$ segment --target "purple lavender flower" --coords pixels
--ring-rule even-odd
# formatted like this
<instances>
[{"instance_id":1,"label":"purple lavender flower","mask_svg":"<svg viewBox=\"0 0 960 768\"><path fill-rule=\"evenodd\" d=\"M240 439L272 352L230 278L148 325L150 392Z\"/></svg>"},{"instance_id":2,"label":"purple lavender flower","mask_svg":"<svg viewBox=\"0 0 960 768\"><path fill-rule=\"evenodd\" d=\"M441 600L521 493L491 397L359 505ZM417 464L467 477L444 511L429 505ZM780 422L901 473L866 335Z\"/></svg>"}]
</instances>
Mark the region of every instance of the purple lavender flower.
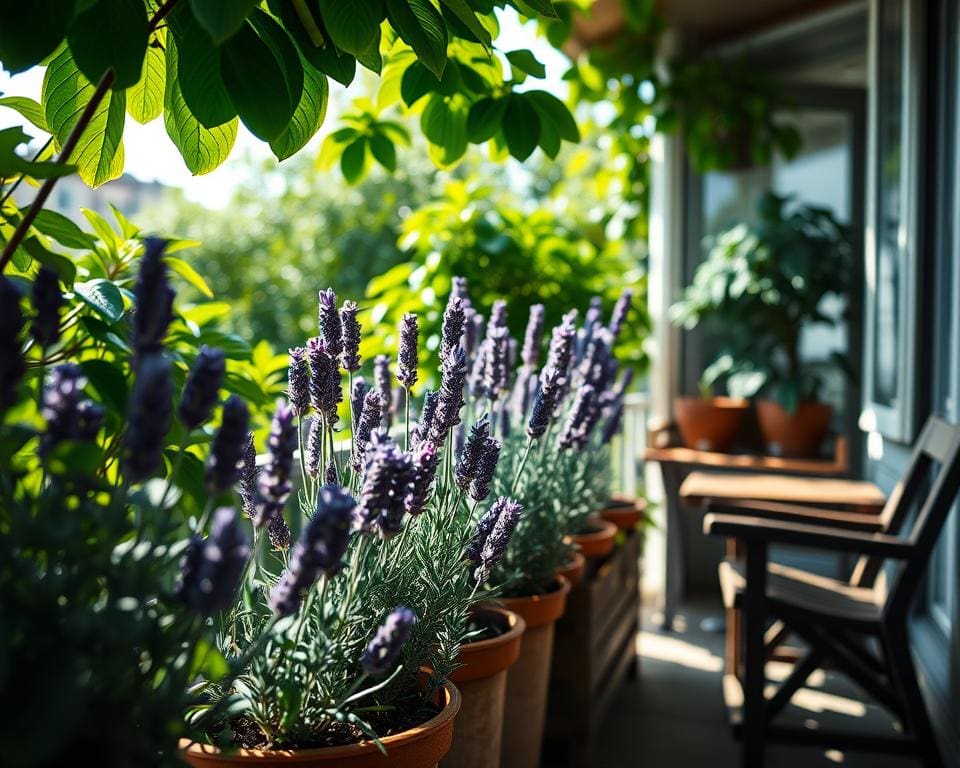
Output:
<instances>
[{"instance_id":1,"label":"purple lavender flower","mask_svg":"<svg viewBox=\"0 0 960 768\"><path fill-rule=\"evenodd\" d=\"M474 357L469 376L468 383L468 389L471 397L476 398L483 397L485 393L484 384L488 362L490 343L485 339L480 344Z\"/></svg>"},{"instance_id":2,"label":"purple lavender flower","mask_svg":"<svg viewBox=\"0 0 960 768\"><path fill-rule=\"evenodd\" d=\"M552 336L547 363L544 370L555 370L564 380L568 377L573 354L576 336L575 319L575 311L564 316L563 322L552 330Z\"/></svg>"},{"instance_id":3,"label":"purple lavender flower","mask_svg":"<svg viewBox=\"0 0 960 768\"><path fill-rule=\"evenodd\" d=\"M359 352L359 348L361 340L361 327L357 319L358 306L355 302L347 300L343 304L340 311L340 318L342 329L342 337L343 351L341 355L341 362L344 369L352 373L359 371L361 366L361 358Z\"/></svg>"},{"instance_id":4,"label":"purple lavender flower","mask_svg":"<svg viewBox=\"0 0 960 768\"><path fill-rule=\"evenodd\" d=\"M378 427L382 418L382 401L379 393L372 390L365 395L360 417L356 420L354 440L354 454L352 458L352 465L355 471L360 472L365 465L366 452L374 429Z\"/></svg>"},{"instance_id":5,"label":"purple lavender flower","mask_svg":"<svg viewBox=\"0 0 960 768\"><path fill-rule=\"evenodd\" d=\"M287 549L290 545L291 532L284 518L282 510L273 518L268 527L268 536L271 543L271 548L278 551Z\"/></svg>"},{"instance_id":6,"label":"purple lavender flower","mask_svg":"<svg viewBox=\"0 0 960 768\"><path fill-rule=\"evenodd\" d=\"M485 413L472 427L456 467L455 474L455 482L460 489L466 491L470 484L476 476L479 462L484 449L484 442L490 437L489 418Z\"/></svg>"},{"instance_id":7,"label":"purple lavender flower","mask_svg":"<svg viewBox=\"0 0 960 768\"><path fill-rule=\"evenodd\" d=\"M496 300L491 309L490 317L487 331L489 336L491 328L505 328L507 315L507 302L504 300Z\"/></svg>"},{"instance_id":8,"label":"purple lavender flower","mask_svg":"<svg viewBox=\"0 0 960 768\"><path fill-rule=\"evenodd\" d=\"M495 524L484 542L479 555L479 566L475 571L475 578L478 583L484 583L489 577L493 569L503 556L520 519L523 506L502 496L494 505L499 508Z\"/></svg>"},{"instance_id":9,"label":"purple lavender flower","mask_svg":"<svg viewBox=\"0 0 960 768\"><path fill-rule=\"evenodd\" d=\"M468 281L466 277L460 276L452 276L452 284L450 298L458 298L462 300L468 300Z\"/></svg>"},{"instance_id":10,"label":"purple lavender flower","mask_svg":"<svg viewBox=\"0 0 960 768\"><path fill-rule=\"evenodd\" d=\"M62 364L53 369L44 387L41 410L46 426L45 432L41 438L39 451L41 455L45 455L56 446L65 441L79 441L88 442L94 440L103 421L104 415L103 409L85 397L84 391L87 381L80 367L75 364Z\"/></svg>"},{"instance_id":11,"label":"purple lavender flower","mask_svg":"<svg viewBox=\"0 0 960 768\"><path fill-rule=\"evenodd\" d=\"M410 455L400 450L393 440L383 433L374 433L365 469L357 510L357 522L360 529L367 532L375 531L384 539L394 536L402 530L402 519L414 491L415 469Z\"/></svg>"},{"instance_id":12,"label":"purple lavender flower","mask_svg":"<svg viewBox=\"0 0 960 768\"><path fill-rule=\"evenodd\" d=\"M310 421L307 444L306 469L309 476L313 477L317 477L320 471L320 465L322 461L322 454L324 446L325 435L322 420L319 416L315 416Z\"/></svg>"},{"instance_id":13,"label":"purple lavender flower","mask_svg":"<svg viewBox=\"0 0 960 768\"><path fill-rule=\"evenodd\" d=\"M490 489L497 467L501 446L499 441L490 437L484 439L477 464L475 476L469 487L469 494L474 500L479 501L485 500L489 495Z\"/></svg>"},{"instance_id":14,"label":"purple lavender flower","mask_svg":"<svg viewBox=\"0 0 960 768\"><path fill-rule=\"evenodd\" d=\"M462 298L452 295L448 301L442 321L441 336L441 364L459 348L464 331L465 316Z\"/></svg>"},{"instance_id":15,"label":"purple lavender flower","mask_svg":"<svg viewBox=\"0 0 960 768\"><path fill-rule=\"evenodd\" d=\"M221 425L213 441L206 469L206 484L213 493L221 493L233 487L240 478L240 470L249 424L249 413L245 403L238 395L231 395L225 402L222 408Z\"/></svg>"},{"instance_id":16,"label":"purple lavender flower","mask_svg":"<svg viewBox=\"0 0 960 768\"><path fill-rule=\"evenodd\" d=\"M417 428L422 440L425 439L429 432L433 420L436 413L439 397L439 392L430 390L425 393L420 417Z\"/></svg>"},{"instance_id":17,"label":"purple lavender flower","mask_svg":"<svg viewBox=\"0 0 960 768\"><path fill-rule=\"evenodd\" d=\"M363 377L354 377L350 399L353 423L356 424L359 420L362 412L365 396L369 390L366 381Z\"/></svg>"},{"instance_id":18,"label":"purple lavender flower","mask_svg":"<svg viewBox=\"0 0 960 768\"><path fill-rule=\"evenodd\" d=\"M146 238L137 281L134 289L135 301L133 345L138 358L152 352L159 351L168 327L173 319L172 306L175 292L168 286L167 269L163 256L168 242L158 238Z\"/></svg>"},{"instance_id":19,"label":"purple lavender flower","mask_svg":"<svg viewBox=\"0 0 960 768\"><path fill-rule=\"evenodd\" d=\"M304 597L322 573L330 579L339 572L343 565L342 560L349 544L355 501L346 491L337 487L324 486L319 491L316 510L304 529L291 554L289 568L271 592L270 601L273 612L281 616L290 616L298 610Z\"/></svg>"},{"instance_id":20,"label":"purple lavender flower","mask_svg":"<svg viewBox=\"0 0 960 768\"><path fill-rule=\"evenodd\" d=\"M239 484L239 491L241 498L243 511L249 518L253 518L256 512L258 492L258 480L259 470L257 466L257 458L253 432L248 432L243 448Z\"/></svg>"},{"instance_id":21,"label":"purple lavender flower","mask_svg":"<svg viewBox=\"0 0 960 768\"><path fill-rule=\"evenodd\" d=\"M610 363L615 363L612 357L612 344L613 340L611 332L607 328L599 327L593 331L592 336L577 368L577 380L591 384L597 389L603 389L609 375L612 371Z\"/></svg>"},{"instance_id":22,"label":"purple lavender flower","mask_svg":"<svg viewBox=\"0 0 960 768\"><path fill-rule=\"evenodd\" d=\"M418 378L418 337L419 331L417 315L408 313L403 316L400 326L398 354L397 380L408 390L413 387Z\"/></svg>"},{"instance_id":23,"label":"purple lavender flower","mask_svg":"<svg viewBox=\"0 0 960 768\"><path fill-rule=\"evenodd\" d=\"M310 365L310 398L315 411L322 416L328 426L336 423L338 419L337 409L342 397L341 376L336 357L331 355L325 347L325 342L318 337L314 337L308 341L306 354Z\"/></svg>"},{"instance_id":24,"label":"purple lavender flower","mask_svg":"<svg viewBox=\"0 0 960 768\"><path fill-rule=\"evenodd\" d=\"M433 443L427 440L418 444L414 452L414 477L412 491L406 500L405 507L407 514L416 515L421 513L430 499L440 457Z\"/></svg>"},{"instance_id":25,"label":"purple lavender flower","mask_svg":"<svg viewBox=\"0 0 960 768\"><path fill-rule=\"evenodd\" d=\"M287 389L287 398L294 412L298 417L302 417L309 411L310 403L310 372L307 362L305 349L301 347L289 348L288 382Z\"/></svg>"},{"instance_id":26,"label":"purple lavender flower","mask_svg":"<svg viewBox=\"0 0 960 768\"><path fill-rule=\"evenodd\" d=\"M621 428L624 405L622 399L618 398L610 410L601 435L601 444L605 445L609 444L614 436L619 433Z\"/></svg>"},{"instance_id":27,"label":"purple lavender flower","mask_svg":"<svg viewBox=\"0 0 960 768\"><path fill-rule=\"evenodd\" d=\"M17 392L26 368L19 336L25 324L25 320L20 305L21 295L17 287L7 278L0 274L0 415L17 400Z\"/></svg>"},{"instance_id":28,"label":"purple lavender flower","mask_svg":"<svg viewBox=\"0 0 960 768\"><path fill-rule=\"evenodd\" d=\"M250 554L250 547L239 525L235 511L227 507L221 507L214 513L210 536L206 539L193 538L181 563L181 575L175 591L176 597L197 613L208 616L225 609L231 605Z\"/></svg>"},{"instance_id":29,"label":"purple lavender flower","mask_svg":"<svg viewBox=\"0 0 960 768\"><path fill-rule=\"evenodd\" d=\"M558 445L563 451L579 445L584 435L597 396L594 387L589 384L584 384L577 390L575 398L558 439Z\"/></svg>"},{"instance_id":30,"label":"purple lavender flower","mask_svg":"<svg viewBox=\"0 0 960 768\"><path fill-rule=\"evenodd\" d=\"M161 352L149 352L140 358L130 399L125 447L125 466L127 479L133 482L142 482L161 466L164 438L170 427L173 411L173 388L170 363Z\"/></svg>"},{"instance_id":31,"label":"purple lavender flower","mask_svg":"<svg viewBox=\"0 0 960 768\"><path fill-rule=\"evenodd\" d=\"M36 313L31 328L31 335L41 347L46 348L54 344L60 337L60 311L64 301L60 289L58 276L52 269L44 265L40 269L32 285L32 303Z\"/></svg>"},{"instance_id":32,"label":"purple lavender flower","mask_svg":"<svg viewBox=\"0 0 960 768\"><path fill-rule=\"evenodd\" d=\"M536 368L539 360L544 328L544 307L541 303L530 306L528 322L525 330L523 346L521 356L524 365L531 369Z\"/></svg>"},{"instance_id":33,"label":"purple lavender flower","mask_svg":"<svg viewBox=\"0 0 960 768\"><path fill-rule=\"evenodd\" d=\"M562 390L560 372L554 369L546 369L538 388L530 418L527 427L527 435L534 440L543 436L555 414Z\"/></svg>"},{"instance_id":34,"label":"purple lavender flower","mask_svg":"<svg viewBox=\"0 0 960 768\"><path fill-rule=\"evenodd\" d=\"M379 355L375 358L374 379L374 389L379 393L381 400L381 425L387 428L390 426L390 417L393 401L391 384L390 357L386 355Z\"/></svg>"},{"instance_id":35,"label":"purple lavender flower","mask_svg":"<svg viewBox=\"0 0 960 768\"><path fill-rule=\"evenodd\" d=\"M505 391L509 389L509 367L508 363L509 341L509 334L506 327L493 327L488 330L486 360L486 365L484 371L484 389L487 396L492 400L496 400Z\"/></svg>"},{"instance_id":36,"label":"purple lavender flower","mask_svg":"<svg viewBox=\"0 0 960 768\"><path fill-rule=\"evenodd\" d=\"M267 441L268 459L261 471L258 480L259 501L254 521L256 527L268 526L282 510L289 496L291 488L290 480L297 442L297 435L293 411L287 403L281 400L277 404L272 421L270 434Z\"/></svg>"},{"instance_id":37,"label":"purple lavender flower","mask_svg":"<svg viewBox=\"0 0 960 768\"><path fill-rule=\"evenodd\" d=\"M225 358L221 350L203 345L199 350L195 362L186 379L178 411L179 419L188 430L197 428L209 419L215 406L225 371Z\"/></svg>"},{"instance_id":38,"label":"purple lavender flower","mask_svg":"<svg viewBox=\"0 0 960 768\"><path fill-rule=\"evenodd\" d=\"M429 439L440 449L445 443L449 431L460 423L460 412L464 403L463 392L466 376L466 359L464 350L459 347L444 358L441 367L441 381L436 412L430 424Z\"/></svg>"},{"instance_id":39,"label":"purple lavender flower","mask_svg":"<svg viewBox=\"0 0 960 768\"><path fill-rule=\"evenodd\" d=\"M335 461L331 458L326 463L324 475L324 484L330 486L340 485Z\"/></svg>"},{"instance_id":40,"label":"purple lavender flower","mask_svg":"<svg viewBox=\"0 0 960 768\"><path fill-rule=\"evenodd\" d=\"M331 287L319 292L319 323L320 335L323 341L325 350L335 362L344 350L342 322L336 306L337 296Z\"/></svg>"},{"instance_id":41,"label":"purple lavender flower","mask_svg":"<svg viewBox=\"0 0 960 768\"><path fill-rule=\"evenodd\" d=\"M464 307L464 325L463 346L468 357L472 359L477 349L477 346L482 336L478 331L478 327L477 323L478 313L472 307Z\"/></svg>"},{"instance_id":42,"label":"purple lavender flower","mask_svg":"<svg viewBox=\"0 0 960 768\"><path fill-rule=\"evenodd\" d=\"M611 333L614 340L616 340L628 315L632 303L633 293L629 288L625 288L618 299L613 310L609 327Z\"/></svg>"},{"instance_id":43,"label":"purple lavender flower","mask_svg":"<svg viewBox=\"0 0 960 768\"><path fill-rule=\"evenodd\" d=\"M629 388L633 380L635 373L634 367L626 367L615 390L617 395L624 395Z\"/></svg>"},{"instance_id":44,"label":"purple lavender flower","mask_svg":"<svg viewBox=\"0 0 960 768\"><path fill-rule=\"evenodd\" d=\"M487 541L493 532L501 515L510 507L520 507L520 505L505 497L500 497L491 505L478 522L473 536L468 544L464 554L467 560L472 563L475 569L480 567L483 562L483 552Z\"/></svg>"},{"instance_id":45,"label":"purple lavender flower","mask_svg":"<svg viewBox=\"0 0 960 768\"><path fill-rule=\"evenodd\" d=\"M380 676L390 671L395 665L415 623L416 617L412 610L402 606L397 606L390 614L365 649L361 657L360 664L364 673L371 676Z\"/></svg>"}]
</instances>

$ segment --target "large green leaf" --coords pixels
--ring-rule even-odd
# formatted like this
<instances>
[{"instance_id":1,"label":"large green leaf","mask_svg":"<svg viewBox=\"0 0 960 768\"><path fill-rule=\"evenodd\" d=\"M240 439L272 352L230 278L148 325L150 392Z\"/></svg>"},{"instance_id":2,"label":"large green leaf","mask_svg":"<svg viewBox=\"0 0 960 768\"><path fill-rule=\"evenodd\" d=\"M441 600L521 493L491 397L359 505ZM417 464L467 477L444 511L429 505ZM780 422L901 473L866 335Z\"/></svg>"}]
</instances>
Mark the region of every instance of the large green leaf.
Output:
<instances>
[{"instance_id":1,"label":"large green leaf","mask_svg":"<svg viewBox=\"0 0 960 768\"><path fill-rule=\"evenodd\" d=\"M48 209L41 209L33 222L33 226L42 233L64 246L69 248L87 250L93 249L96 243L96 239L81 229L75 222L63 215Z\"/></svg>"},{"instance_id":2,"label":"large green leaf","mask_svg":"<svg viewBox=\"0 0 960 768\"><path fill-rule=\"evenodd\" d=\"M539 114L532 104L526 99L524 94L514 93L507 97L507 105L503 120L503 131L507 146L512 156L521 161L526 160L532 153L538 144L540 136L540 121Z\"/></svg>"},{"instance_id":3,"label":"large green leaf","mask_svg":"<svg viewBox=\"0 0 960 768\"><path fill-rule=\"evenodd\" d=\"M259 3L259 0L189 0L193 15L204 29L209 33L215 43L221 42L239 30L244 20Z\"/></svg>"},{"instance_id":4,"label":"large green leaf","mask_svg":"<svg viewBox=\"0 0 960 768\"><path fill-rule=\"evenodd\" d=\"M268 0L268 7L282 22L284 27L292 36L301 54L307 62L345 86L352 84L356 71L356 61L355 57L337 49L328 38L325 32L321 30L324 40L324 44L317 44L312 40L295 8L291 0ZM314 18L314 23L318 26L322 23Z\"/></svg>"},{"instance_id":5,"label":"large green leaf","mask_svg":"<svg viewBox=\"0 0 960 768\"><path fill-rule=\"evenodd\" d=\"M551 93L542 90L524 91L524 97L537 109L542 119L547 119L554 124L560 137L568 142L580 142L580 133L576 121L565 104Z\"/></svg>"},{"instance_id":6,"label":"large green leaf","mask_svg":"<svg viewBox=\"0 0 960 768\"><path fill-rule=\"evenodd\" d=\"M284 70L284 63L273 50L257 33L248 20L235 35L227 40L220 48L220 69L223 82L242 121L253 134L265 141L270 141L278 137L287 126L299 101L292 99L287 76Z\"/></svg>"},{"instance_id":7,"label":"large green leaf","mask_svg":"<svg viewBox=\"0 0 960 768\"><path fill-rule=\"evenodd\" d=\"M236 117L237 113L221 77L219 51L208 34L193 17L185 6L177 6L168 18L171 30L177 46L177 67L175 71L183 98L191 113L203 127L212 128L226 123Z\"/></svg>"},{"instance_id":8,"label":"large green leaf","mask_svg":"<svg viewBox=\"0 0 960 768\"><path fill-rule=\"evenodd\" d=\"M471 105L467 123L467 132L469 141L475 143L481 143L492 138L500 129L507 104L506 99L488 97L479 100Z\"/></svg>"},{"instance_id":9,"label":"large green leaf","mask_svg":"<svg viewBox=\"0 0 960 768\"><path fill-rule=\"evenodd\" d=\"M333 43L339 48L358 57L362 56L376 41L384 14L384 0L320 0L319 5L324 25Z\"/></svg>"},{"instance_id":10,"label":"large green leaf","mask_svg":"<svg viewBox=\"0 0 960 768\"><path fill-rule=\"evenodd\" d=\"M304 60L303 64L304 76L302 94L300 101L287 127L277 138L270 142L271 149L279 160L283 160L298 152L316 134L324 120L328 103L329 89L326 76Z\"/></svg>"},{"instance_id":11,"label":"large green leaf","mask_svg":"<svg viewBox=\"0 0 960 768\"><path fill-rule=\"evenodd\" d=\"M506 56L512 67L532 76L541 79L546 76L545 66L540 62L530 50L523 49L508 52Z\"/></svg>"},{"instance_id":12,"label":"large green leaf","mask_svg":"<svg viewBox=\"0 0 960 768\"><path fill-rule=\"evenodd\" d=\"M414 51L420 60L437 78L441 78L447 61L447 30L441 14L429 0L386 0L387 15L390 22L400 36Z\"/></svg>"},{"instance_id":13,"label":"large green leaf","mask_svg":"<svg viewBox=\"0 0 960 768\"><path fill-rule=\"evenodd\" d=\"M281 67L287 87L288 94L292 104L296 107L302 98L304 74L302 60L291 38L274 18L258 8L251 16L249 20L264 43L270 48Z\"/></svg>"},{"instance_id":14,"label":"large green leaf","mask_svg":"<svg viewBox=\"0 0 960 768\"><path fill-rule=\"evenodd\" d=\"M138 123L145 124L156 118L162 113L164 97L166 72L165 52L166 42L166 28L162 28L155 33L154 38L147 50L142 75L139 81L127 91L127 111Z\"/></svg>"},{"instance_id":15,"label":"large green leaf","mask_svg":"<svg viewBox=\"0 0 960 768\"><path fill-rule=\"evenodd\" d=\"M42 106L34 100L27 97L15 96L0 97L0 106L8 107L14 110L36 127L42 131L49 132Z\"/></svg>"},{"instance_id":16,"label":"large green leaf","mask_svg":"<svg viewBox=\"0 0 960 768\"><path fill-rule=\"evenodd\" d=\"M24 133L19 126L0 129L0 178L7 178L22 174L36 179L62 176L71 174L76 170L74 166L52 162L34 162L20 156L16 151L17 146L28 142L31 137Z\"/></svg>"},{"instance_id":17,"label":"large green leaf","mask_svg":"<svg viewBox=\"0 0 960 768\"><path fill-rule=\"evenodd\" d=\"M537 14L553 19L557 18L557 13L552 0L514 0L520 10L530 17Z\"/></svg>"},{"instance_id":18,"label":"large green leaf","mask_svg":"<svg viewBox=\"0 0 960 768\"><path fill-rule=\"evenodd\" d=\"M178 149L188 169L195 175L201 175L212 171L227 159L235 141L238 128L238 119L234 117L227 122L212 128L204 127L192 113L183 97L179 80L174 76L178 66L179 49L176 44L168 40L167 63L168 72L164 100L164 122L167 133Z\"/></svg>"},{"instance_id":19,"label":"large green leaf","mask_svg":"<svg viewBox=\"0 0 960 768\"><path fill-rule=\"evenodd\" d=\"M122 296L117 286L108 280L98 278L90 281L75 283L73 287L75 293L82 301L106 320L111 323L117 322L123 315L123 303Z\"/></svg>"},{"instance_id":20,"label":"large green leaf","mask_svg":"<svg viewBox=\"0 0 960 768\"><path fill-rule=\"evenodd\" d=\"M54 51L64 38L73 17L75 0L0 0L0 62L6 70L12 73L22 72L39 63Z\"/></svg>"},{"instance_id":21,"label":"large green leaf","mask_svg":"<svg viewBox=\"0 0 960 768\"><path fill-rule=\"evenodd\" d=\"M76 165L81 178L89 185L95 187L120 175L123 171L124 157L122 138L125 116L125 91L108 91L96 108L69 161ZM50 62L45 73L42 90L42 101L47 122L57 148L61 148L93 95L95 88L78 69L68 48L64 48Z\"/></svg>"},{"instance_id":22,"label":"large green leaf","mask_svg":"<svg viewBox=\"0 0 960 768\"><path fill-rule=\"evenodd\" d=\"M438 94L432 94L421 117L421 127L424 134L435 147L434 157L443 165L450 165L461 157L467 149L467 127L468 107L464 100L458 96L446 98Z\"/></svg>"},{"instance_id":23,"label":"large green leaf","mask_svg":"<svg viewBox=\"0 0 960 768\"><path fill-rule=\"evenodd\" d=\"M482 25L471 7L466 0L440 0L441 4L454 14L454 16L462 22L470 32L485 48L490 49L492 42L491 36L488 30Z\"/></svg>"},{"instance_id":24,"label":"large green leaf","mask_svg":"<svg viewBox=\"0 0 960 768\"><path fill-rule=\"evenodd\" d=\"M365 169L366 163L366 141L362 136L344 148L340 162L341 170L348 183L353 184L361 178Z\"/></svg>"},{"instance_id":25,"label":"large green leaf","mask_svg":"<svg viewBox=\"0 0 960 768\"><path fill-rule=\"evenodd\" d=\"M123 90L136 84L140 80L148 39L148 20L146 8L142 0L97 0L82 11L74 20L68 32L68 41L71 51L79 69L90 81L96 83L108 69L113 69L115 77L112 87L116 90Z\"/></svg>"}]
</instances>

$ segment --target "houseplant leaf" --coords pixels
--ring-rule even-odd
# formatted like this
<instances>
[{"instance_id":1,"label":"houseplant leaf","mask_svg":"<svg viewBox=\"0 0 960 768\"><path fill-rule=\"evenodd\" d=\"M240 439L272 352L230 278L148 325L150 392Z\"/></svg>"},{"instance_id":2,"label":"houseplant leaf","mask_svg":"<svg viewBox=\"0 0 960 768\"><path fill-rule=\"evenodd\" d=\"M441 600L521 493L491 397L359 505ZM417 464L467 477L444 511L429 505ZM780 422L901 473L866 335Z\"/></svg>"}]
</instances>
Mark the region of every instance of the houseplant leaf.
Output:
<instances>
[{"instance_id":1,"label":"houseplant leaf","mask_svg":"<svg viewBox=\"0 0 960 768\"><path fill-rule=\"evenodd\" d=\"M447 61L447 30L441 15L434 5L427 0L387 0L386 4L388 19L400 36L414 51L423 64L440 80Z\"/></svg>"},{"instance_id":2,"label":"houseplant leaf","mask_svg":"<svg viewBox=\"0 0 960 768\"><path fill-rule=\"evenodd\" d=\"M127 111L133 119L142 124L146 124L159 116L163 110L166 74L166 58L165 53L167 33L166 28L161 28L155 33L153 41L148 47L145 55L142 74L138 82L127 90Z\"/></svg>"},{"instance_id":3,"label":"houseplant leaf","mask_svg":"<svg viewBox=\"0 0 960 768\"><path fill-rule=\"evenodd\" d=\"M194 16L202 27L207 31L215 43L221 42L239 30L244 20L259 3L259 0L190 0L190 8Z\"/></svg>"},{"instance_id":4,"label":"houseplant leaf","mask_svg":"<svg viewBox=\"0 0 960 768\"><path fill-rule=\"evenodd\" d=\"M112 89L121 90L136 85L140 79L148 40L148 20L146 6L139 0L96 0L77 15L69 29L68 38L69 47L80 71L93 83L97 83L108 69L113 69L115 76Z\"/></svg>"},{"instance_id":5,"label":"houseplant leaf","mask_svg":"<svg viewBox=\"0 0 960 768\"><path fill-rule=\"evenodd\" d=\"M13 74L24 71L39 63L56 49L62 41L73 18L75 0L33 0L26 2L15 0L0 0L0 16L4 23L0 26L0 61L5 69Z\"/></svg>"},{"instance_id":6,"label":"houseplant leaf","mask_svg":"<svg viewBox=\"0 0 960 768\"><path fill-rule=\"evenodd\" d=\"M270 142L271 149L279 161L288 158L301 149L316 133L324 121L329 95L329 88L326 76L303 60L304 79L301 98L288 125L278 137Z\"/></svg>"}]
</instances>

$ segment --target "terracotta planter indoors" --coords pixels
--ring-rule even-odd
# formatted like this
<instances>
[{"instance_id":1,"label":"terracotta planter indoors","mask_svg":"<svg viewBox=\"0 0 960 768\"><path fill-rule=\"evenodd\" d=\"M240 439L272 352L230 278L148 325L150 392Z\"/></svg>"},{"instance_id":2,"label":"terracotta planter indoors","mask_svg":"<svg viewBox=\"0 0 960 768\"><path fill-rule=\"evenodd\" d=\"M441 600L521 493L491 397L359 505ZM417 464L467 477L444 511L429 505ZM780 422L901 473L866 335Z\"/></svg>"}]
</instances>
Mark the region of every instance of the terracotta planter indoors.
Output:
<instances>
[{"instance_id":1,"label":"terracotta planter indoors","mask_svg":"<svg viewBox=\"0 0 960 768\"><path fill-rule=\"evenodd\" d=\"M557 569L557 575L563 577L570 582L571 586L576 586L583 578L585 571L586 561L583 555L580 551L575 549L571 553L569 559Z\"/></svg>"},{"instance_id":2,"label":"terracotta planter indoors","mask_svg":"<svg viewBox=\"0 0 960 768\"><path fill-rule=\"evenodd\" d=\"M499 768L508 670L518 659L526 624L519 615L503 609L485 608L476 612L497 624L503 633L498 636L465 644L461 648L458 660L463 665L452 672L451 679L461 693L462 703L450 749L440 763L441 768Z\"/></svg>"},{"instance_id":3,"label":"terracotta planter indoors","mask_svg":"<svg viewBox=\"0 0 960 768\"><path fill-rule=\"evenodd\" d=\"M504 607L520 615L525 621L527 626L522 642L520 656L508 674L500 768L539 768L541 755L548 693L555 622L563 614L570 583L558 576L550 591L542 595L527 597L506 598L502 600Z\"/></svg>"},{"instance_id":4,"label":"terracotta planter indoors","mask_svg":"<svg viewBox=\"0 0 960 768\"><path fill-rule=\"evenodd\" d=\"M793 415L775 401L760 400L756 403L759 428L768 452L776 456L796 458L808 458L818 456L831 425L832 409L830 405L814 402L800 403Z\"/></svg>"},{"instance_id":5,"label":"terracotta planter indoors","mask_svg":"<svg viewBox=\"0 0 960 768\"><path fill-rule=\"evenodd\" d=\"M461 706L461 696L456 687L448 682L439 693L437 704L443 707L437 715L420 725L403 732L380 739L388 755L383 755L374 742L367 740L352 745L302 750L239 750L226 755L213 747L182 740L183 755L187 763L197 768L234 768L238 766L255 766L259 768L285 768L290 765L300 768L435 768L451 746L454 727L454 720Z\"/></svg>"},{"instance_id":6,"label":"terracotta planter indoors","mask_svg":"<svg viewBox=\"0 0 960 768\"><path fill-rule=\"evenodd\" d=\"M618 529L616 525L599 517L592 516L586 521L585 532L571 535L571 540L578 545L581 552L585 558L597 558L604 557L612 551L615 544L615 540Z\"/></svg>"},{"instance_id":7,"label":"terracotta planter indoors","mask_svg":"<svg viewBox=\"0 0 960 768\"><path fill-rule=\"evenodd\" d=\"M615 495L610 500L605 508L600 511L600 517L614 524L620 531L629 531L634 529L643 518L647 505L646 499Z\"/></svg>"},{"instance_id":8,"label":"terracotta planter indoors","mask_svg":"<svg viewBox=\"0 0 960 768\"><path fill-rule=\"evenodd\" d=\"M728 451L734 440L749 406L748 400L718 397L708 399L697 397L680 397L675 399L673 409L674 417L684 443L688 448L706 451L723 452Z\"/></svg>"}]
</instances>

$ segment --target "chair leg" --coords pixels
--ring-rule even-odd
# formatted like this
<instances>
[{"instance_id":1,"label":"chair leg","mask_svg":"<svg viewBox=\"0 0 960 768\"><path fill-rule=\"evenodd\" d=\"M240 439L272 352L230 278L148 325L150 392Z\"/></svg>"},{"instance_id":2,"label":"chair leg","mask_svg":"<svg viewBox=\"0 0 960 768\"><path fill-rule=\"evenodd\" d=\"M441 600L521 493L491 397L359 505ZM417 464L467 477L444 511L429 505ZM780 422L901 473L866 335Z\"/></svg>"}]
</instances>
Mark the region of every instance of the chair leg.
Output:
<instances>
[{"instance_id":1,"label":"chair leg","mask_svg":"<svg viewBox=\"0 0 960 768\"><path fill-rule=\"evenodd\" d=\"M918 752L926 768L943 768L943 763L935 733L930 722L927 708L920 689L915 666L911 654L909 640L905 626L894 630L886 636L887 655L894 683L903 698L904 716L906 720L903 724L908 733L916 739Z\"/></svg>"},{"instance_id":2,"label":"chair leg","mask_svg":"<svg viewBox=\"0 0 960 768\"><path fill-rule=\"evenodd\" d=\"M746 549L746 580L743 602L743 631L745 642L743 693L743 730L742 763L745 768L762 768L764 760L764 738L766 726L764 688L764 673L766 657L765 640L767 556L766 544L762 542L748 542Z\"/></svg>"}]
</instances>

